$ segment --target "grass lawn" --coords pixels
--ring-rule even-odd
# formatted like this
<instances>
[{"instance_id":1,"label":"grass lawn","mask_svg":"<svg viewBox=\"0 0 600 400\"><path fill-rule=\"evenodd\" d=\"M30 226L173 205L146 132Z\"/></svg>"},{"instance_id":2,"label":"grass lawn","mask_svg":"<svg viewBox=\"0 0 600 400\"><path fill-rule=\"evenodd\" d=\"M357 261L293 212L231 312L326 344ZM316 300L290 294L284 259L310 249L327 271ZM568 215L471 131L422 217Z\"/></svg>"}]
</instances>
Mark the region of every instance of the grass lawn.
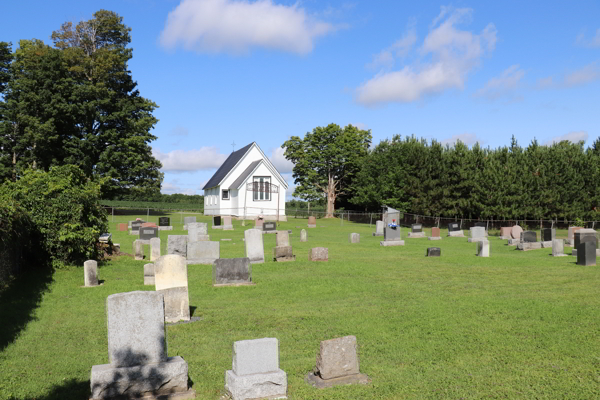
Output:
<instances>
[{"instance_id":1,"label":"grass lawn","mask_svg":"<svg viewBox=\"0 0 600 400\"><path fill-rule=\"evenodd\" d=\"M319 219L315 229L308 229L308 243L299 242L299 230L306 227L306 218L281 223L280 229L292 229L290 239L298 261L277 264L271 260L276 235L264 235L266 263L253 265L254 286L212 288L212 268L208 265L188 266L190 304L200 321L167 327L169 356L181 355L189 364L189 376L199 399L217 399L224 394L224 373L231 368L233 341L275 336L280 342L280 367L288 374L288 398L295 399L600 399L600 267L576 266L574 256L551 258L551 248L524 252L505 245L506 241L490 236L490 258L475 257L477 243L467 243L467 238L444 238L440 241L406 238L407 229L403 228L404 247L380 247L381 238L372 236L374 226ZM143 284L143 262L125 256L99 265L100 288L83 288L83 267L58 270L51 276L36 273L18 280L9 290L0 294L0 399L86 399L89 394L89 376L92 365L108 363L105 300L109 294L138 290L155 290ZM361 372L368 374L372 383L317 390L306 384L303 377L314 368L319 341L352 334L358 339ZM245 256L241 221L234 221L235 231L209 230L212 240L234 239L221 242L221 258ZM132 254L133 236L115 230L115 225L133 217L116 217L112 224L113 241L120 243L122 251ZM179 214L173 214L174 231L160 231L162 254L166 254L167 234L184 234ZM307 262L310 247L329 247L329 262ZM425 258L426 247L442 247L442 258ZM351 232L361 233L360 244L349 244L348 237ZM198 217L198 222L209 222L210 217Z\"/></svg>"}]
</instances>

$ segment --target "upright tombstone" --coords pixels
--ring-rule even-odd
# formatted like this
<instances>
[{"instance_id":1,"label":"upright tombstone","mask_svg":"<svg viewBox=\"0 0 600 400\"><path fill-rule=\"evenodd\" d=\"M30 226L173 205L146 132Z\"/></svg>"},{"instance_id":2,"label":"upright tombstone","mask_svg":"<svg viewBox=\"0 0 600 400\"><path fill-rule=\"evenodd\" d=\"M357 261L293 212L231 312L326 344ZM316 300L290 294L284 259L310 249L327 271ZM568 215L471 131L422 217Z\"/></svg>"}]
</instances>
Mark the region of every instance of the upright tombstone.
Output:
<instances>
[{"instance_id":1,"label":"upright tombstone","mask_svg":"<svg viewBox=\"0 0 600 400\"><path fill-rule=\"evenodd\" d=\"M485 236L487 237L488 236L487 229L487 223L483 222L477 222L473 225L476 227L483 227L485 232Z\"/></svg>"},{"instance_id":2,"label":"upright tombstone","mask_svg":"<svg viewBox=\"0 0 600 400\"><path fill-rule=\"evenodd\" d=\"M555 239L555 231L557 231L553 228L542 228L541 231L541 241L544 242L551 241Z\"/></svg>"},{"instance_id":3,"label":"upright tombstone","mask_svg":"<svg viewBox=\"0 0 600 400\"><path fill-rule=\"evenodd\" d=\"M181 356L167 357L167 344L164 325L164 297L162 293L149 291L136 291L110 295L106 301L109 364L93 366L91 372L91 400L151 395L157 398L170 395L180 399L195 398L195 392L188 388L188 366Z\"/></svg>"},{"instance_id":4,"label":"upright tombstone","mask_svg":"<svg viewBox=\"0 0 600 400\"><path fill-rule=\"evenodd\" d=\"M88 260L84 262L84 283L85 287L91 287L98 286L99 282L97 276L97 261L93 260Z\"/></svg>"},{"instance_id":5,"label":"upright tombstone","mask_svg":"<svg viewBox=\"0 0 600 400\"><path fill-rule=\"evenodd\" d=\"M566 245L570 246L574 246L574 236L575 232L581 229L583 229L582 227L574 226L570 226L568 229L568 237L566 241Z\"/></svg>"},{"instance_id":6,"label":"upright tombstone","mask_svg":"<svg viewBox=\"0 0 600 400\"><path fill-rule=\"evenodd\" d=\"M192 223L188 223L187 228L188 226L188 241L192 242L199 241L206 241L210 240L210 236L207 233L207 223L202 223L194 222Z\"/></svg>"},{"instance_id":7,"label":"upright tombstone","mask_svg":"<svg viewBox=\"0 0 600 400\"><path fill-rule=\"evenodd\" d=\"M516 225L511 228L511 235L512 239L516 239L520 240L521 232L522 234L523 230L519 225Z\"/></svg>"},{"instance_id":8,"label":"upright tombstone","mask_svg":"<svg viewBox=\"0 0 600 400\"><path fill-rule=\"evenodd\" d=\"M173 230L173 228L170 224L170 218L168 217L159 217L158 229L161 230Z\"/></svg>"},{"instance_id":9,"label":"upright tombstone","mask_svg":"<svg viewBox=\"0 0 600 400\"><path fill-rule=\"evenodd\" d=\"M596 243L592 241L584 241L580 242L576 249L577 249L577 264L584 266L596 266Z\"/></svg>"},{"instance_id":10,"label":"upright tombstone","mask_svg":"<svg viewBox=\"0 0 600 400\"><path fill-rule=\"evenodd\" d=\"M295 256L293 255L292 248L289 243L289 231L276 231L276 246L273 250L274 256L274 261L282 262L287 261L295 261Z\"/></svg>"},{"instance_id":11,"label":"upright tombstone","mask_svg":"<svg viewBox=\"0 0 600 400\"><path fill-rule=\"evenodd\" d=\"M525 231L522 233L521 240L522 242L531 243L537 242L537 233L534 231Z\"/></svg>"},{"instance_id":12,"label":"upright tombstone","mask_svg":"<svg viewBox=\"0 0 600 400\"><path fill-rule=\"evenodd\" d=\"M263 230L262 229L264 221L264 218L262 216L258 216L255 220L255 229Z\"/></svg>"},{"instance_id":13,"label":"upright tombstone","mask_svg":"<svg viewBox=\"0 0 600 400\"><path fill-rule=\"evenodd\" d=\"M382 221L376 221L376 230L373 234L373 236L383 236L384 224L384 222Z\"/></svg>"},{"instance_id":14,"label":"upright tombstone","mask_svg":"<svg viewBox=\"0 0 600 400\"><path fill-rule=\"evenodd\" d=\"M360 241L360 234L358 233L350 233L349 236L349 242L352 243L359 243Z\"/></svg>"},{"instance_id":15,"label":"upright tombstone","mask_svg":"<svg viewBox=\"0 0 600 400\"><path fill-rule=\"evenodd\" d=\"M249 229L244 232L245 244L246 257L248 258L250 263L264 263L265 260L264 255L264 248L262 231L258 229Z\"/></svg>"},{"instance_id":16,"label":"upright tombstone","mask_svg":"<svg viewBox=\"0 0 600 400\"><path fill-rule=\"evenodd\" d=\"M527 251L527 250L540 249L542 248L542 243L537 241L537 233L534 231L525 231L521 233L520 241L517 245L517 249Z\"/></svg>"},{"instance_id":17,"label":"upright tombstone","mask_svg":"<svg viewBox=\"0 0 600 400\"><path fill-rule=\"evenodd\" d=\"M221 216L213 216L212 221L212 229L223 229L222 220Z\"/></svg>"},{"instance_id":18,"label":"upright tombstone","mask_svg":"<svg viewBox=\"0 0 600 400\"><path fill-rule=\"evenodd\" d=\"M167 243L167 254L174 254L182 256L187 259L187 251L188 235L169 235Z\"/></svg>"},{"instance_id":19,"label":"upright tombstone","mask_svg":"<svg viewBox=\"0 0 600 400\"><path fill-rule=\"evenodd\" d=\"M141 227L139 232L139 239L143 241L147 241L148 245L151 238L158 238L158 227Z\"/></svg>"},{"instance_id":20,"label":"upright tombstone","mask_svg":"<svg viewBox=\"0 0 600 400\"><path fill-rule=\"evenodd\" d=\"M597 236L597 232L593 229L579 229L574 232L575 239L574 240L574 246L577 250L580 243L588 241L594 242L597 248L597 244L598 241Z\"/></svg>"},{"instance_id":21,"label":"upright tombstone","mask_svg":"<svg viewBox=\"0 0 600 400\"><path fill-rule=\"evenodd\" d=\"M477 256L482 257L489 257L489 241L485 240L483 240L477 242Z\"/></svg>"},{"instance_id":22,"label":"upright tombstone","mask_svg":"<svg viewBox=\"0 0 600 400\"><path fill-rule=\"evenodd\" d=\"M312 216L309 216L308 219L308 228L316 228L316 217Z\"/></svg>"},{"instance_id":23,"label":"upright tombstone","mask_svg":"<svg viewBox=\"0 0 600 400\"><path fill-rule=\"evenodd\" d=\"M216 241L201 241L197 242L187 242L187 264L212 264L216 259L220 258L220 242Z\"/></svg>"},{"instance_id":24,"label":"upright tombstone","mask_svg":"<svg viewBox=\"0 0 600 400\"><path fill-rule=\"evenodd\" d=\"M184 225L183 229L186 230L188 229L188 224L191 223L197 222L196 217L194 216L192 217L184 217Z\"/></svg>"},{"instance_id":25,"label":"upright tombstone","mask_svg":"<svg viewBox=\"0 0 600 400\"><path fill-rule=\"evenodd\" d=\"M132 231L139 231L139 230L144 222L145 224L145 221L140 220L136 220L131 223L131 227Z\"/></svg>"},{"instance_id":26,"label":"upright tombstone","mask_svg":"<svg viewBox=\"0 0 600 400\"><path fill-rule=\"evenodd\" d=\"M274 338L265 338L261 339L236 341L233 346L233 356L232 369L225 372L225 388L233 400L287 398L287 374L279 368L278 340Z\"/></svg>"},{"instance_id":27,"label":"upright tombstone","mask_svg":"<svg viewBox=\"0 0 600 400\"><path fill-rule=\"evenodd\" d=\"M440 257L441 255L441 249L438 247L429 247L431 248L427 248L426 256L431 257Z\"/></svg>"},{"instance_id":28,"label":"upright tombstone","mask_svg":"<svg viewBox=\"0 0 600 400\"><path fill-rule=\"evenodd\" d=\"M406 243L401 239L401 230L400 226L393 224L384 227L384 240L379 242L381 246L402 246Z\"/></svg>"},{"instance_id":29,"label":"upright tombstone","mask_svg":"<svg viewBox=\"0 0 600 400\"><path fill-rule=\"evenodd\" d=\"M137 260L143 260L144 255L143 252L143 241L139 240L135 240L134 243L134 259Z\"/></svg>"},{"instance_id":30,"label":"upright tombstone","mask_svg":"<svg viewBox=\"0 0 600 400\"><path fill-rule=\"evenodd\" d=\"M485 228L483 227L475 226L470 228L470 238L468 238L468 242L478 242L484 240L486 240L485 233Z\"/></svg>"},{"instance_id":31,"label":"upright tombstone","mask_svg":"<svg viewBox=\"0 0 600 400\"><path fill-rule=\"evenodd\" d=\"M282 231L281 230L276 232L276 246L288 246L290 245L289 240L289 234L288 230Z\"/></svg>"},{"instance_id":32,"label":"upright tombstone","mask_svg":"<svg viewBox=\"0 0 600 400\"><path fill-rule=\"evenodd\" d=\"M118 226L118 230L121 231L127 231L128 229L128 224L126 223L120 223L116 226Z\"/></svg>"},{"instance_id":33,"label":"upright tombstone","mask_svg":"<svg viewBox=\"0 0 600 400\"><path fill-rule=\"evenodd\" d=\"M232 223L232 217L230 216L224 216L223 219L223 230L234 230Z\"/></svg>"},{"instance_id":34,"label":"upright tombstone","mask_svg":"<svg viewBox=\"0 0 600 400\"><path fill-rule=\"evenodd\" d=\"M154 265L153 263L149 263L144 265L144 285L150 285L154 286L155 284Z\"/></svg>"},{"instance_id":35,"label":"upright tombstone","mask_svg":"<svg viewBox=\"0 0 600 400\"><path fill-rule=\"evenodd\" d=\"M265 222L264 221L263 228L263 233L269 233L269 234L278 232L277 231L277 229L276 222L271 221Z\"/></svg>"},{"instance_id":36,"label":"upright tombstone","mask_svg":"<svg viewBox=\"0 0 600 400\"><path fill-rule=\"evenodd\" d=\"M217 259L213 264L213 286L228 286L251 285L252 284L252 269L250 261L248 257L243 258Z\"/></svg>"},{"instance_id":37,"label":"upright tombstone","mask_svg":"<svg viewBox=\"0 0 600 400\"><path fill-rule=\"evenodd\" d=\"M400 211L390 207L384 206L384 209L382 218L385 226L395 225L399 225L400 223Z\"/></svg>"},{"instance_id":38,"label":"upright tombstone","mask_svg":"<svg viewBox=\"0 0 600 400\"><path fill-rule=\"evenodd\" d=\"M448 236L451 237L464 237L464 233L462 229L460 229L460 224L457 222L452 222L448 224Z\"/></svg>"},{"instance_id":39,"label":"upright tombstone","mask_svg":"<svg viewBox=\"0 0 600 400\"><path fill-rule=\"evenodd\" d=\"M500 234L499 238L502 239L510 239L512 238L511 233L512 227L501 227L500 230Z\"/></svg>"},{"instance_id":40,"label":"upright tombstone","mask_svg":"<svg viewBox=\"0 0 600 400\"><path fill-rule=\"evenodd\" d=\"M161 242L160 238L156 237L150 239L150 249L151 254L150 257L150 261L154 261L161 257Z\"/></svg>"},{"instance_id":41,"label":"upright tombstone","mask_svg":"<svg viewBox=\"0 0 600 400\"><path fill-rule=\"evenodd\" d=\"M305 229L302 229L300 233L300 242L307 242L307 233Z\"/></svg>"},{"instance_id":42,"label":"upright tombstone","mask_svg":"<svg viewBox=\"0 0 600 400\"><path fill-rule=\"evenodd\" d=\"M431 230L431 236L427 239L430 240L441 240L440 229L437 227L432 227Z\"/></svg>"},{"instance_id":43,"label":"upright tombstone","mask_svg":"<svg viewBox=\"0 0 600 400\"><path fill-rule=\"evenodd\" d=\"M346 336L320 342L320 350L316 358L316 367L314 372L309 373L306 377L306 381L310 384L318 388L323 388L356 383L367 384L369 381L368 375L359 373L359 363L356 336Z\"/></svg>"},{"instance_id":44,"label":"upright tombstone","mask_svg":"<svg viewBox=\"0 0 600 400\"><path fill-rule=\"evenodd\" d=\"M558 257L559 256L566 256L566 254L564 254L564 240L562 239L556 239L552 240L552 256Z\"/></svg>"},{"instance_id":45,"label":"upright tombstone","mask_svg":"<svg viewBox=\"0 0 600 400\"><path fill-rule=\"evenodd\" d=\"M310 249L309 254L309 261L328 261L328 248L322 247L318 247Z\"/></svg>"},{"instance_id":46,"label":"upright tombstone","mask_svg":"<svg viewBox=\"0 0 600 400\"><path fill-rule=\"evenodd\" d=\"M190 321L190 315L187 270L186 260L182 257L178 255L166 255L161 257L155 262L154 269L155 284L156 290L164 295L165 321L167 322Z\"/></svg>"},{"instance_id":47,"label":"upright tombstone","mask_svg":"<svg viewBox=\"0 0 600 400\"><path fill-rule=\"evenodd\" d=\"M409 232L408 237L411 238L424 238L425 236L425 232L424 234L422 224L418 223L416 224L412 224L411 227L411 232Z\"/></svg>"}]
</instances>

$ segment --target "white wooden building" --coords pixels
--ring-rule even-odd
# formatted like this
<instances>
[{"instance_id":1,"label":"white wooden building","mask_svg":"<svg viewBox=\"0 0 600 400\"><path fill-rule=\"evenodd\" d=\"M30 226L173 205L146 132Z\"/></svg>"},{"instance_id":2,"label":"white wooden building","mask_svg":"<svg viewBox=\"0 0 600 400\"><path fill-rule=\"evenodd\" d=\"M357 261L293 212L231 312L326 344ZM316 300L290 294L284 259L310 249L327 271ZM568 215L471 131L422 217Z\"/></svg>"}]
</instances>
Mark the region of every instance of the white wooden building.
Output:
<instances>
[{"instance_id":1,"label":"white wooden building","mask_svg":"<svg viewBox=\"0 0 600 400\"><path fill-rule=\"evenodd\" d=\"M249 219L253 219L260 215L268 219L276 219L285 220L285 203L288 184L255 142L233 152L219 168L203 188L205 201L204 210L205 215L229 215Z\"/></svg>"}]
</instances>

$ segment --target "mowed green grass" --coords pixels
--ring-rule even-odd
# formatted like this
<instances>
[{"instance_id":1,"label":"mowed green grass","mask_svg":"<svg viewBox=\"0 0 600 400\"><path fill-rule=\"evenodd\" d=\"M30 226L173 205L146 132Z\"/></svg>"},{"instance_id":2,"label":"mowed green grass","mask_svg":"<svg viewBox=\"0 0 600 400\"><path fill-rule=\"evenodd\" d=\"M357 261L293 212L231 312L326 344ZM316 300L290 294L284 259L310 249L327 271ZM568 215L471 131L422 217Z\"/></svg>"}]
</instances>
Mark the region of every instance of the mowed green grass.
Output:
<instances>
[{"instance_id":1,"label":"mowed green grass","mask_svg":"<svg viewBox=\"0 0 600 400\"><path fill-rule=\"evenodd\" d=\"M374 226L319 219L315 229L308 229L308 243L299 242L300 229L306 227L306 218L280 223L280 229L292 229L290 237L297 261L277 264L271 260L276 235L263 235L267 263L253 265L254 286L213 288L211 265L188 266L190 304L200 321L167 327L169 356L181 355L189 364L189 376L199 399L219 399L224 393L224 372L231 367L233 341L275 336L279 340L280 366L288 375L288 398L297 399L600 399L600 267L576 266L574 256L551 258L551 249L521 252L505 245L506 241L490 236L490 258L475 257L476 245L465 238L447 238L443 230L441 242L406 238L407 229L401 231L407 245L400 247L380 247L380 237L373 237ZM0 399L85 399L89 394L89 376L92 365L108 363L105 300L109 294L155 288L143 285L143 265L150 261L137 261L125 256L100 265L99 277L105 284L95 288L83 288L83 268L59 270L24 331L0 353ZM306 384L303 379L314 367L319 341L354 334L359 342L360 370L371 378L371 383L318 390ZM212 240L234 239L221 242L221 258L244 257L243 231L253 224L234 221L235 231L209 230ZM133 236L118 231L112 223L113 241L121 244L122 251L132 253ZM307 262L310 247L329 247L329 262ZM171 218L176 230L159 232L164 255L168 234L184 234L178 213ZM425 258L426 247L442 247L442 258ZM362 234L360 244L349 244L348 236L352 231ZM115 222L124 222L132 217L115 217ZM210 217L198 217L198 222L209 222ZM6 307L18 310L12 303Z\"/></svg>"}]
</instances>

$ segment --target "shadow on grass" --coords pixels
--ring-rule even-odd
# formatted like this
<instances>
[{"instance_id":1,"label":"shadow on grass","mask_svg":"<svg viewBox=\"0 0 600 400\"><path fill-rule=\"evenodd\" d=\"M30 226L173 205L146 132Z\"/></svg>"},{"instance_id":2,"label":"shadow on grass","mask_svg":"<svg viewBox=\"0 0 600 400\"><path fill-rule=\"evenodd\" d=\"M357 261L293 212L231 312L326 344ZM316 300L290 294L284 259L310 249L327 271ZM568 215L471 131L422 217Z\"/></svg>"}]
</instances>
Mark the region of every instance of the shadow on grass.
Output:
<instances>
[{"instance_id":1,"label":"shadow on grass","mask_svg":"<svg viewBox=\"0 0 600 400\"><path fill-rule=\"evenodd\" d=\"M8 345L14 341L29 322L35 319L34 314L35 310L40 304L43 294L47 291L52 279L53 271L49 268L37 268L24 272L12 282L8 288L0 292L0 321L2 321L2 327L0 330L0 352L4 350Z\"/></svg>"},{"instance_id":2,"label":"shadow on grass","mask_svg":"<svg viewBox=\"0 0 600 400\"><path fill-rule=\"evenodd\" d=\"M35 400L75 400L88 399L90 392L90 385L89 381L79 381L75 379L71 379L61 383L63 384L53 386L47 395L39 396L35 396ZM10 397L9 400L29 400L29 397L25 398Z\"/></svg>"}]
</instances>

